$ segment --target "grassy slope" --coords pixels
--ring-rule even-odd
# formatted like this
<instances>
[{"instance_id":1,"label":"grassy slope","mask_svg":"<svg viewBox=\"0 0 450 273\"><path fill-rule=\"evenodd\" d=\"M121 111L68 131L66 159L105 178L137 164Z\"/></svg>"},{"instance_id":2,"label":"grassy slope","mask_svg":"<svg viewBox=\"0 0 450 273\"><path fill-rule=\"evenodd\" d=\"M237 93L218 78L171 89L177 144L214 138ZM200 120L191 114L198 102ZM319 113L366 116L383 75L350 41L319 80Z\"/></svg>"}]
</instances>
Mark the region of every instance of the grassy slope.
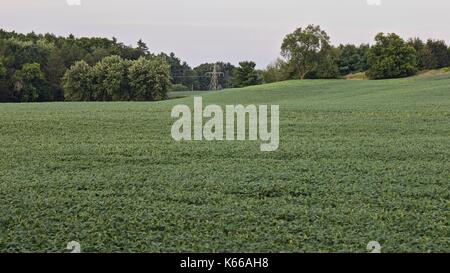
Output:
<instances>
[{"instance_id":1,"label":"grassy slope","mask_svg":"<svg viewBox=\"0 0 450 273\"><path fill-rule=\"evenodd\" d=\"M206 142L174 143L170 136L172 105L192 102L192 97L156 103L84 103L0 104L0 251L63 251L68 241L77 240L82 244L83 251L268 251L365 251L368 241L379 240L386 252L411 251L450 251L449 235L450 75L386 81L294 81L204 95L205 103L234 104L281 104L281 147L276 153L260 153L258 142Z\"/></svg>"}]
</instances>

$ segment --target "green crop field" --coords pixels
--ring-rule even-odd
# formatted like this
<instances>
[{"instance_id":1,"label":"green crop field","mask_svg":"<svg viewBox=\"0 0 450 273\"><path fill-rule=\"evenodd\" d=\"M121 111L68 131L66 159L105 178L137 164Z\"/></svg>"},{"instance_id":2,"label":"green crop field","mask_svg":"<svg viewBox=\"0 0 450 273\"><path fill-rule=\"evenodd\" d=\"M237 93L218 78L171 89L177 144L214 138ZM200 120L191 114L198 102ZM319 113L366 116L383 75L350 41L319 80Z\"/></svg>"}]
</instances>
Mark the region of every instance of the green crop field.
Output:
<instances>
[{"instance_id":1,"label":"green crop field","mask_svg":"<svg viewBox=\"0 0 450 273\"><path fill-rule=\"evenodd\" d=\"M248 88L203 93L203 104L280 104L280 149L274 152L262 153L259 141L221 142L175 142L171 137L171 126L175 120L170 117L172 106L179 104L193 104L193 97L157 102L0 104L0 252L63 252L70 241L79 241L83 252L208 252L365 252L368 241L379 241L383 252L450 252L450 74L395 80L369 81L322 80L310 81L291 81Z\"/></svg>"}]
</instances>

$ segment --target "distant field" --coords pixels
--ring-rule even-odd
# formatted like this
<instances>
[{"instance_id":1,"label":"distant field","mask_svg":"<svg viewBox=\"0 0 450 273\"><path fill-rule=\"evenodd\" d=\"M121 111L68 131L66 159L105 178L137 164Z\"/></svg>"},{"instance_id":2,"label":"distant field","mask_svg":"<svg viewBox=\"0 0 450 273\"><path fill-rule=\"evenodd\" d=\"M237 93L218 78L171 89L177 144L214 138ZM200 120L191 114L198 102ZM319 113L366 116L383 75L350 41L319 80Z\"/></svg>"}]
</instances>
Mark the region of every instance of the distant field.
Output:
<instances>
[{"instance_id":1,"label":"distant field","mask_svg":"<svg viewBox=\"0 0 450 273\"><path fill-rule=\"evenodd\" d=\"M260 152L259 142L194 142L174 143L169 131L174 120L170 118L171 108L177 104L193 104L192 96L163 102L0 104L0 252L36 251L63 252L68 241L80 241L83 252L177 252L182 251L208 252L365 252L368 241L380 241L383 252L450 252L450 74L436 76L382 81L351 81L337 80L291 81L243 89L227 90L216 93L204 93L204 103L229 104L280 104L281 139L279 151L269 153Z\"/></svg>"}]
</instances>

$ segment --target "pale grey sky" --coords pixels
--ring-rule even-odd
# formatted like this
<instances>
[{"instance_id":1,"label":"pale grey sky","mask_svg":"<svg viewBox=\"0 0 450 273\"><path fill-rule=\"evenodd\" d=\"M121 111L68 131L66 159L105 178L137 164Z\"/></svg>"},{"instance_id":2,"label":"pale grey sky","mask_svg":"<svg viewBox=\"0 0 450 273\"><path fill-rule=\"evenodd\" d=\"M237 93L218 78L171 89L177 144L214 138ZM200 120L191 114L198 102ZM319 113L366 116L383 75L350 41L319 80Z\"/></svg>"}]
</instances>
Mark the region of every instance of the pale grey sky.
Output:
<instances>
[{"instance_id":1,"label":"pale grey sky","mask_svg":"<svg viewBox=\"0 0 450 273\"><path fill-rule=\"evenodd\" d=\"M148 44L152 52L173 52L193 66L203 63L221 60L236 63L242 60L253 60L257 62L258 67L264 67L279 56L281 42L284 35L301 26L305 26L312 23L321 25L331 37L333 44L346 43L370 43L377 32L396 32L405 38L415 36L426 38L440 38L450 43L450 0L381 0L381 5L368 5L368 2L376 2L380 0L0 0L0 28L22 32L34 31L40 33L49 32L61 35L72 33L77 36L86 36L117 37L119 41L133 45L140 37ZM71 2L82 1L80 6L67 4Z\"/></svg>"}]
</instances>

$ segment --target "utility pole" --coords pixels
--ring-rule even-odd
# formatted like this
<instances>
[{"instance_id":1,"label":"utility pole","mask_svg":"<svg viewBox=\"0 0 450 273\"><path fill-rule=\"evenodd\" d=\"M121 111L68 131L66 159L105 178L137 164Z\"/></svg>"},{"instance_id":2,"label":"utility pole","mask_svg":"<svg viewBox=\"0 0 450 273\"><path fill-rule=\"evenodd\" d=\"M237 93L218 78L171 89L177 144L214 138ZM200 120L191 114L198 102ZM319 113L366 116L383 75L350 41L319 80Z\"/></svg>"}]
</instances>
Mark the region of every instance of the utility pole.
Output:
<instances>
[{"instance_id":1,"label":"utility pole","mask_svg":"<svg viewBox=\"0 0 450 273\"><path fill-rule=\"evenodd\" d=\"M206 75L211 77L211 80L209 89L213 91L221 90L222 88L219 83L219 78L220 76L224 76L224 73L222 72L218 72L218 65L214 63L213 70L214 71L206 73Z\"/></svg>"}]
</instances>

